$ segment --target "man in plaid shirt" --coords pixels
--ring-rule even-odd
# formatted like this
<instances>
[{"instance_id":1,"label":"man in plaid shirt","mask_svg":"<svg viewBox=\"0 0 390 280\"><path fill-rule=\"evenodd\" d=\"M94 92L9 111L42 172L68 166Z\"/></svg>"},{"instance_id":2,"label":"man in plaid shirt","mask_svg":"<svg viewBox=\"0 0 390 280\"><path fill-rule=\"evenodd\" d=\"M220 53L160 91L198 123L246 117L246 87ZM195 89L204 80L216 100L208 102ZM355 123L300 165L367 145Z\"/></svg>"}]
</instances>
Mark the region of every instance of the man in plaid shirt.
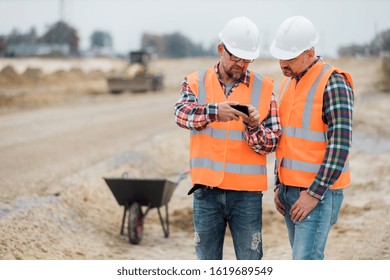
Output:
<instances>
[{"instance_id":1,"label":"man in plaid shirt","mask_svg":"<svg viewBox=\"0 0 390 280\"><path fill-rule=\"evenodd\" d=\"M233 110L224 104L208 103L210 104L199 104L197 98L189 86L185 77L181 86L181 95L175 106L175 121L180 127L195 130L200 130L204 129L211 123L215 121L224 121L225 118L238 119ZM275 151L281 131L278 113L278 105L273 92L269 110L269 114L262 123L259 123L252 127L245 123L245 139L248 145L257 153L265 155ZM237 86L242 83L249 87L250 83L249 70L245 71L242 77L227 91L226 86L220 77L219 71L220 61L213 66L223 91L226 92L227 99ZM220 112L217 110L220 105ZM218 118L218 113L221 115Z\"/></svg>"},{"instance_id":2,"label":"man in plaid shirt","mask_svg":"<svg viewBox=\"0 0 390 280\"><path fill-rule=\"evenodd\" d=\"M281 131L279 120L277 103L273 91L272 79L260 76L248 70L248 66L259 54L259 34L256 25L244 16L230 20L219 34L221 42L218 46L219 61L212 67L195 72L185 77L181 87L181 95L175 106L175 122L182 128L189 129L191 134L190 157L191 175L193 186L189 193L193 193L194 209L195 247L198 259L223 259L223 244L227 223L231 231L237 259L261 259L263 255L262 246L262 191L267 190L266 154L275 151ZM233 107L240 104L247 108L247 112L239 110Z\"/></svg>"},{"instance_id":3,"label":"man in plaid shirt","mask_svg":"<svg viewBox=\"0 0 390 280\"><path fill-rule=\"evenodd\" d=\"M280 67L286 77L281 86L280 115L282 130L282 134L279 145L276 151L276 165L275 200L276 208L284 217L288 232L293 259L323 259L326 242L332 225L336 223L343 198L343 191L350 183L350 174L348 160L352 139L352 116L354 96L352 78L348 73L325 63L322 58L315 55L314 46L319 39L312 23L304 17L296 16L286 19L280 26L270 49L271 54L279 60Z\"/></svg>"}]
</instances>

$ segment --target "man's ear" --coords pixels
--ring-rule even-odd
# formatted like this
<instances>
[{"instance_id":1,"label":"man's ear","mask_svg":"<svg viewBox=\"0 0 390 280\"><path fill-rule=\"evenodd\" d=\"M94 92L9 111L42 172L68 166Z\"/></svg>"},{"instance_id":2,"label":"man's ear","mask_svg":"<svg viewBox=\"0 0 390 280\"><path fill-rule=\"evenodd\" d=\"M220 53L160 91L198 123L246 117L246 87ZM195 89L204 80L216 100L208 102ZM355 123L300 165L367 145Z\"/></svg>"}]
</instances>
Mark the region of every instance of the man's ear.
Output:
<instances>
[{"instance_id":1,"label":"man's ear","mask_svg":"<svg viewBox=\"0 0 390 280\"><path fill-rule=\"evenodd\" d=\"M308 51L309 57L310 60L314 58L315 56L315 52L314 48L312 48Z\"/></svg>"},{"instance_id":2,"label":"man's ear","mask_svg":"<svg viewBox=\"0 0 390 280\"><path fill-rule=\"evenodd\" d=\"M224 48L223 43L219 43L217 47L218 55L220 58L222 56Z\"/></svg>"}]
</instances>

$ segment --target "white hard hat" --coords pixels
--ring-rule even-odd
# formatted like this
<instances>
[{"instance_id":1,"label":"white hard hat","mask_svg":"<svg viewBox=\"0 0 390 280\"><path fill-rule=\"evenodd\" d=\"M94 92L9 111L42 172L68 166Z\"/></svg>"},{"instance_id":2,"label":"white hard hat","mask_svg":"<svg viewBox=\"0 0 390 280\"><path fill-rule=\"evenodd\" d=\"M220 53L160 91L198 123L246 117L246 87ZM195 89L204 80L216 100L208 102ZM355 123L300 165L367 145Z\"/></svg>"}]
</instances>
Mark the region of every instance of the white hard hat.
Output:
<instances>
[{"instance_id":1,"label":"white hard hat","mask_svg":"<svg viewBox=\"0 0 390 280\"><path fill-rule=\"evenodd\" d=\"M311 21L306 18L302 16L295 16L286 19L282 22L270 47L270 54L276 58L283 60L286 60L294 58L298 56L306 50L312 48L318 41L319 37Z\"/></svg>"},{"instance_id":2,"label":"white hard hat","mask_svg":"<svg viewBox=\"0 0 390 280\"><path fill-rule=\"evenodd\" d=\"M231 53L239 58L246 59L254 59L259 56L260 48L260 44L259 31L256 25L250 20L246 17L237 17L230 20L224 27L222 31L218 34L220 39L224 44L230 53Z\"/></svg>"}]
</instances>

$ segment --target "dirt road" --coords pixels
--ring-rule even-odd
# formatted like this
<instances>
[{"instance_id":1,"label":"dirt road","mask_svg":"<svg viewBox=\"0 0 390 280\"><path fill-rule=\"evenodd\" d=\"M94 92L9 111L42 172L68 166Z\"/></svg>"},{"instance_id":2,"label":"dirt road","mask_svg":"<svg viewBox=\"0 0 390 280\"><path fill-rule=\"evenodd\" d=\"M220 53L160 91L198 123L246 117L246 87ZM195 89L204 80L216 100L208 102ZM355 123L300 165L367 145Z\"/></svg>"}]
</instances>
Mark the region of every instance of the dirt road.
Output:
<instances>
[{"instance_id":1,"label":"dirt road","mask_svg":"<svg viewBox=\"0 0 390 280\"><path fill-rule=\"evenodd\" d=\"M0 203L0 259L42 259L58 258L62 259L105 258L129 258L127 238L118 235L120 218L122 210L116 202L101 178L105 176L119 177L122 171L130 171L134 176L155 178L178 172L174 168L166 169L172 159L164 156L175 154L171 141L164 151L164 144L174 129L176 137L179 130L172 121L173 114L172 109L178 94L165 93L127 94L116 96L110 95L84 100L80 99L71 104L0 115L0 152L1 156L0 181L1 186ZM103 246L101 242L111 243L110 239L126 245L115 253L111 245ZM184 162L180 165L181 170L185 170L187 161L186 148L181 151L178 160ZM152 213L149 218L159 237L163 238L159 224L153 225L156 218ZM97 241L102 235L109 234L101 240ZM165 166L160 165L167 159Z\"/></svg>"},{"instance_id":2,"label":"dirt road","mask_svg":"<svg viewBox=\"0 0 390 280\"><path fill-rule=\"evenodd\" d=\"M0 174L2 191L0 195L0 201L9 202L27 194L45 195L49 189L62 188L56 185L62 179L82 171L87 168L102 161L129 151L133 145L164 131L175 128L172 119L172 105L176 96L165 94L148 94L144 95L120 96L102 98L79 104L73 104L63 107L54 107L0 116L0 143L1 165Z\"/></svg>"}]
</instances>

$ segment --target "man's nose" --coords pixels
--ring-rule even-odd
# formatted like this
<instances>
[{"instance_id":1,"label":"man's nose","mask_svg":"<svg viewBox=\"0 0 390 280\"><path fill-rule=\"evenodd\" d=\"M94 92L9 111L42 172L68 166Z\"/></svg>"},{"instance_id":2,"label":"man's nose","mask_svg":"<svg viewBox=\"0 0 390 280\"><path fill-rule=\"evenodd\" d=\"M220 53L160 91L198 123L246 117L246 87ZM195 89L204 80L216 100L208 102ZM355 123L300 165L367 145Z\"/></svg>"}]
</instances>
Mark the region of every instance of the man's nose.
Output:
<instances>
[{"instance_id":1,"label":"man's nose","mask_svg":"<svg viewBox=\"0 0 390 280\"><path fill-rule=\"evenodd\" d=\"M243 59L241 59L237 62L237 66L238 65L243 68L244 68L246 64Z\"/></svg>"},{"instance_id":2,"label":"man's nose","mask_svg":"<svg viewBox=\"0 0 390 280\"><path fill-rule=\"evenodd\" d=\"M287 66L287 64L285 60L279 60L280 67L283 68L286 66Z\"/></svg>"}]
</instances>

